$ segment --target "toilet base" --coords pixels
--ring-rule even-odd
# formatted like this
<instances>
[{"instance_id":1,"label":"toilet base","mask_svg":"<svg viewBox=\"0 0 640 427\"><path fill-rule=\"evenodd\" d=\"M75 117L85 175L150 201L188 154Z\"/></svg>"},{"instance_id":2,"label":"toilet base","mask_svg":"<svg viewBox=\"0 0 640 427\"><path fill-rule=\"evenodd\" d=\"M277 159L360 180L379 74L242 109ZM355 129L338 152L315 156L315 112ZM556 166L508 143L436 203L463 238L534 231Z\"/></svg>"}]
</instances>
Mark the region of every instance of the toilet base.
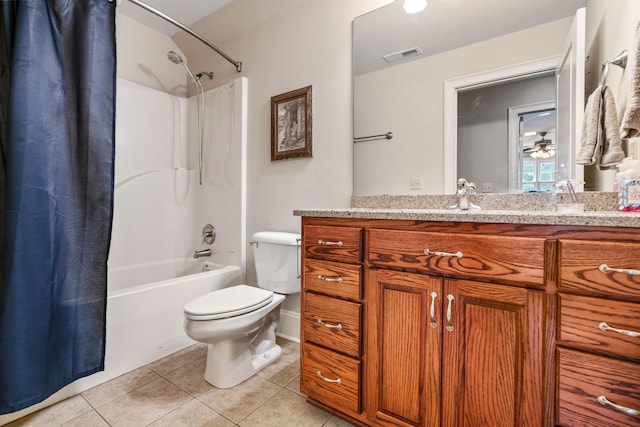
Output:
<instances>
[{"instance_id":1,"label":"toilet base","mask_svg":"<svg viewBox=\"0 0 640 427\"><path fill-rule=\"evenodd\" d=\"M275 331L278 324L280 311L278 307L265 317L263 323L254 333L231 339L223 340L214 344L209 344L204 379L214 386L223 389L232 387L246 380L279 358L282 352L281 347L275 343Z\"/></svg>"}]
</instances>

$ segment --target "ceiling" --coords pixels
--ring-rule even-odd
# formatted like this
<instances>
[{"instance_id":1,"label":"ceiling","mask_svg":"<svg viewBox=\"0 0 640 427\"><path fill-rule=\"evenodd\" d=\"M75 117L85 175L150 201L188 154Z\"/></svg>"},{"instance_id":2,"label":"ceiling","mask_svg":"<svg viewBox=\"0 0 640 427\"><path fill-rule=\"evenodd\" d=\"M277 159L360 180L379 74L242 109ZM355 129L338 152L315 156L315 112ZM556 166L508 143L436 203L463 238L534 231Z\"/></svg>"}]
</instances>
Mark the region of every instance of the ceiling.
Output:
<instances>
[{"instance_id":1,"label":"ceiling","mask_svg":"<svg viewBox=\"0 0 640 427\"><path fill-rule=\"evenodd\" d=\"M139 0L165 14L184 25L189 26L209 15L234 0ZM169 23L146 10L132 3L128 0L120 0L118 7L119 12L131 18L168 36L172 36L181 30L177 27Z\"/></svg>"},{"instance_id":2,"label":"ceiling","mask_svg":"<svg viewBox=\"0 0 640 427\"><path fill-rule=\"evenodd\" d=\"M462 46L474 41L483 40L573 15L576 9L585 5L587 0L430 0L425 11L412 15L407 15L402 8L402 1L389 0L390 4L357 18L354 22L354 30L357 36L354 43L355 50L360 57L355 57L356 74L370 71L387 65L382 56L416 47L422 49L422 57ZM234 0L140 0L185 25L191 26ZM176 34L180 29L127 0L119 0L119 12L168 36ZM303 0L256 0L249 14L272 14L274 8L285 9ZM266 7L272 1L274 7ZM261 20L256 16L250 18Z\"/></svg>"}]
</instances>

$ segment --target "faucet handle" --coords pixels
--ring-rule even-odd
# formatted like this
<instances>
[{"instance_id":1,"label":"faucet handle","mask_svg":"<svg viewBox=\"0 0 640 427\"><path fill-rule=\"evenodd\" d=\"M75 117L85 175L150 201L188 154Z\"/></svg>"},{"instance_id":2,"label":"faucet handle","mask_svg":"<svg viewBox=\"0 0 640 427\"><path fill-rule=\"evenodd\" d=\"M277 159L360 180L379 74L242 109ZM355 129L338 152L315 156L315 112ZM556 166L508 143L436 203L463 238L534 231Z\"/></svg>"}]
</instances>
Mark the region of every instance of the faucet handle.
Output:
<instances>
[{"instance_id":1,"label":"faucet handle","mask_svg":"<svg viewBox=\"0 0 640 427\"><path fill-rule=\"evenodd\" d=\"M211 245L215 241L216 235L216 231L214 227L210 224L207 224L203 227L202 232L202 244L206 244Z\"/></svg>"},{"instance_id":2,"label":"faucet handle","mask_svg":"<svg viewBox=\"0 0 640 427\"><path fill-rule=\"evenodd\" d=\"M476 189L477 191L476 184L472 182L468 182L467 185L468 185L469 193L472 194L476 194Z\"/></svg>"}]
</instances>

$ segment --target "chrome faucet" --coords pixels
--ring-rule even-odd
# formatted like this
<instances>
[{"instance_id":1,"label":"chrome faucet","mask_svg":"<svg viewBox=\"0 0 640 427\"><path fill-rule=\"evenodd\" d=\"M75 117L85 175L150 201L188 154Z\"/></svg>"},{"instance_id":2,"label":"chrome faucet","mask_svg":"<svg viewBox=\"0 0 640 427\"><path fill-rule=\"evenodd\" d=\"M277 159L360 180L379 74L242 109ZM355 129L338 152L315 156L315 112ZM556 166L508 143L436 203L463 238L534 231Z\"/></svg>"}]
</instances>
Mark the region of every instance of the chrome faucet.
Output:
<instances>
[{"instance_id":1,"label":"chrome faucet","mask_svg":"<svg viewBox=\"0 0 640 427\"><path fill-rule=\"evenodd\" d=\"M196 259L203 257L207 257L212 255L212 253L211 249L204 249L202 250L196 250L193 257Z\"/></svg>"},{"instance_id":2,"label":"chrome faucet","mask_svg":"<svg viewBox=\"0 0 640 427\"><path fill-rule=\"evenodd\" d=\"M476 194L476 186L473 182L469 182L464 178L459 178L457 182L457 186L456 195L458 197L458 201L456 205L449 206L449 209L458 209L462 210L477 209L481 209L481 207L472 203L469 197L473 194Z\"/></svg>"}]
</instances>

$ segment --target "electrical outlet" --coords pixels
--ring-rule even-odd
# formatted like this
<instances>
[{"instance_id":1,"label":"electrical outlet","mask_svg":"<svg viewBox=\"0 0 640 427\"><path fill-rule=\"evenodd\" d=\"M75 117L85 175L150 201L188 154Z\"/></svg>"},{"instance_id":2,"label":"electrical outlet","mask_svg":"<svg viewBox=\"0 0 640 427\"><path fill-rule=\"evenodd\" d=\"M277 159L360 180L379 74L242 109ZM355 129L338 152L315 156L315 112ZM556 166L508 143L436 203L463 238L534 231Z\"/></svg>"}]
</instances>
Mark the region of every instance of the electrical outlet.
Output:
<instances>
[{"instance_id":1,"label":"electrical outlet","mask_svg":"<svg viewBox=\"0 0 640 427\"><path fill-rule=\"evenodd\" d=\"M492 192L492 183L483 183L482 186L482 192L486 193L491 192Z\"/></svg>"},{"instance_id":2,"label":"electrical outlet","mask_svg":"<svg viewBox=\"0 0 640 427\"><path fill-rule=\"evenodd\" d=\"M410 181L410 190L421 190L421 179L419 178L411 178Z\"/></svg>"}]
</instances>

